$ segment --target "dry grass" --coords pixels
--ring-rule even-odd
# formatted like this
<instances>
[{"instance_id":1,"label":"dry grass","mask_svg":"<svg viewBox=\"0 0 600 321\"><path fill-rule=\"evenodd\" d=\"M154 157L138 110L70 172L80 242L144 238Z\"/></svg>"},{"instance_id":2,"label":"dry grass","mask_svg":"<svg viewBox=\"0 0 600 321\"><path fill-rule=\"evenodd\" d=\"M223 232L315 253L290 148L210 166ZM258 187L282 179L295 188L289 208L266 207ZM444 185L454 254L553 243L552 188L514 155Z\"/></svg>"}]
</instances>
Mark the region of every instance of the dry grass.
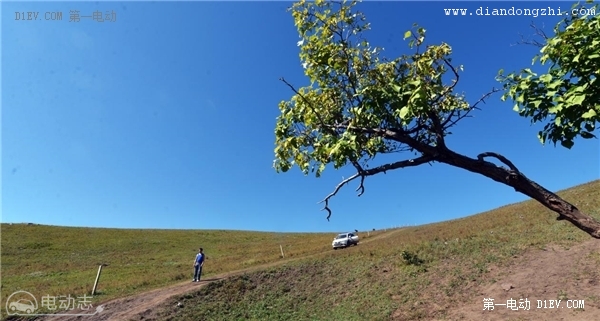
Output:
<instances>
[{"instance_id":1,"label":"dry grass","mask_svg":"<svg viewBox=\"0 0 600 321\"><path fill-rule=\"evenodd\" d=\"M588 235L573 227L570 223L555 220L556 215L532 200L458 220L393 231L373 241L347 250L323 255L217 282L184 297L175 298L163 307L158 319L163 320L345 320L420 320L443 319L449 308L464 304L466 300L477 300L473 289L478 285L490 283L488 269L501 267L528 250L546 247L549 243L567 247L591 239ZM561 195L584 211L600 219L600 180L562 191ZM175 301L183 303L183 308L174 308Z\"/></svg>"},{"instance_id":2,"label":"dry grass","mask_svg":"<svg viewBox=\"0 0 600 321\"><path fill-rule=\"evenodd\" d=\"M47 295L58 296L63 295L82 296L91 292L99 265L104 264L98 290L94 298L96 302L129 295L191 279L193 271L192 263L198 247L204 247L208 258L203 274L207 276L290 259L329 250L333 233L272 233L237 231L195 230L169 230L77 228L20 224L1 224L1 263L2 282L1 287L2 307L9 294L19 290L25 290L37 296ZM285 259L281 259L280 244L284 248Z\"/></svg>"},{"instance_id":3,"label":"dry grass","mask_svg":"<svg viewBox=\"0 0 600 321\"><path fill-rule=\"evenodd\" d=\"M283 244L287 259L301 258L283 265L216 282L165 305L159 319L248 320L386 320L394 317L401 320L429 319L443 317L446 309L472 296L471 289L476 285L493 281L485 278L490 267L501 267L510 259L530 249L545 248L549 243L567 247L591 238L567 222L555 220L556 215L532 200L454 221L389 231L356 247L334 252L329 248L333 234L288 234L224 231L126 230L52 227L46 226L2 225L2 305L8 294L20 289L41 293L81 295L90 291L99 263L109 263L103 273L97 302L179 282L191 278L191 262L198 246L206 247L208 256L206 276L281 261L278 244ZM600 181L595 181L558 193L587 213L600 219ZM184 308L172 308L175 301L184 303Z\"/></svg>"}]
</instances>

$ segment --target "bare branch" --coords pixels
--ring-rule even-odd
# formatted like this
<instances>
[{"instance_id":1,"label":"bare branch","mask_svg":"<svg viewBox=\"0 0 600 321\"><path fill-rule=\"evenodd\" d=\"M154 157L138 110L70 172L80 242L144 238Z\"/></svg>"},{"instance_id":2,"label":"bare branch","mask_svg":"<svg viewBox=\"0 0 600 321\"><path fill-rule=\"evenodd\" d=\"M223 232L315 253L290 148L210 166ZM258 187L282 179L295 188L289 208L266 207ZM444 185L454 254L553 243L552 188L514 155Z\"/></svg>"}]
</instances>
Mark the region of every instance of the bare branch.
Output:
<instances>
[{"instance_id":1,"label":"bare branch","mask_svg":"<svg viewBox=\"0 0 600 321\"><path fill-rule=\"evenodd\" d=\"M478 161L479 161L483 162L485 157L492 157L496 158L506 165L510 168L510 170L514 172L514 174L520 174L520 172L514 164L509 160L503 156L497 153L491 152L484 152L486 153L482 153L477 156Z\"/></svg>"},{"instance_id":2,"label":"bare branch","mask_svg":"<svg viewBox=\"0 0 600 321\"><path fill-rule=\"evenodd\" d=\"M341 188L342 187L353 180L361 176L358 172L350 177L346 179L345 179L337 185L333 192L329 194L326 198L319 202L320 203L326 202L325 203L325 207L321 210L326 210L328 213L327 220L329 221L330 217L332 213L328 206L329 199L337 194L337 193ZM361 181L361 187L362 185L362 179ZM363 179L364 181L364 177L363 175Z\"/></svg>"},{"instance_id":3,"label":"bare branch","mask_svg":"<svg viewBox=\"0 0 600 321\"><path fill-rule=\"evenodd\" d=\"M435 157L431 156L422 156L415 159L405 160L387 164L383 165L370 169L359 172L344 180L337 185L333 192L329 194L326 198L318 203L325 203L325 207L321 210L326 210L328 213L327 220L329 221L330 217L332 213L328 205L329 200L338 193L339 190L345 185L357 178L360 177L361 181L359 186L355 191L360 191L358 194L359 198L364 192L364 179L368 176L372 176L381 173L385 173L388 171L406 167L412 167L428 163L435 160Z\"/></svg>"},{"instance_id":4,"label":"bare branch","mask_svg":"<svg viewBox=\"0 0 600 321\"><path fill-rule=\"evenodd\" d=\"M543 23L541 28L539 28L537 27L534 22L531 22L530 27L531 27L535 30L536 34L545 40L549 39L549 38L545 32L543 30L544 26Z\"/></svg>"},{"instance_id":5,"label":"bare branch","mask_svg":"<svg viewBox=\"0 0 600 321\"><path fill-rule=\"evenodd\" d=\"M530 27L535 30L535 35L533 36L538 36L544 40L544 42L540 42L535 39L525 39L525 37L521 34L519 34L521 40L510 46L526 44L527 45L532 45L541 48L546 44L544 44L549 38L545 32L543 30L543 26L542 24L542 28L537 27L534 22L531 22Z\"/></svg>"},{"instance_id":6,"label":"bare branch","mask_svg":"<svg viewBox=\"0 0 600 321\"><path fill-rule=\"evenodd\" d=\"M440 95L438 97L433 103L437 103L441 98L445 97L448 93L452 92L455 87L458 83L460 79L460 77L456 69L448 60L449 59L443 59L444 63L449 67L454 75L455 78L453 84L451 85Z\"/></svg>"},{"instance_id":7,"label":"bare branch","mask_svg":"<svg viewBox=\"0 0 600 321\"><path fill-rule=\"evenodd\" d=\"M442 124L442 126L445 130L449 128L454 126L457 122L464 118L468 117L469 113L474 109L478 109L477 106L478 104L483 102L485 105L485 100L495 93L501 91L501 89L499 89L493 88L491 91L485 94L466 111L465 114L458 116L456 119L452 120L452 117L448 117Z\"/></svg>"},{"instance_id":8,"label":"bare branch","mask_svg":"<svg viewBox=\"0 0 600 321\"><path fill-rule=\"evenodd\" d=\"M359 186L355 191L360 191L357 196L359 197L364 194L365 189L364 188L364 182L365 176L363 175L361 175L361 182Z\"/></svg>"}]
</instances>

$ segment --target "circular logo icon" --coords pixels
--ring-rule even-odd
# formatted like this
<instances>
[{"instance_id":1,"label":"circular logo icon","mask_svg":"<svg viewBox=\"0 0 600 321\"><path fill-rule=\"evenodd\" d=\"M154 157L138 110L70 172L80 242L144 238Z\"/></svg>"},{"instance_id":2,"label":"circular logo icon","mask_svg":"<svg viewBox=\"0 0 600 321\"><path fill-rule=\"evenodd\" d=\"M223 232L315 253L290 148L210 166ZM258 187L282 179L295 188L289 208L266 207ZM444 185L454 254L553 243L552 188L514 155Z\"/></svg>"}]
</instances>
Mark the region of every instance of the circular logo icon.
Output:
<instances>
[{"instance_id":1,"label":"circular logo icon","mask_svg":"<svg viewBox=\"0 0 600 321\"><path fill-rule=\"evenodd\" d=\"M9 296L6 304L6 308L8 315L31 315L37 310L38 306L37 299L30 293L26 291L16 291Z\"/></svg>"}]
</instances>

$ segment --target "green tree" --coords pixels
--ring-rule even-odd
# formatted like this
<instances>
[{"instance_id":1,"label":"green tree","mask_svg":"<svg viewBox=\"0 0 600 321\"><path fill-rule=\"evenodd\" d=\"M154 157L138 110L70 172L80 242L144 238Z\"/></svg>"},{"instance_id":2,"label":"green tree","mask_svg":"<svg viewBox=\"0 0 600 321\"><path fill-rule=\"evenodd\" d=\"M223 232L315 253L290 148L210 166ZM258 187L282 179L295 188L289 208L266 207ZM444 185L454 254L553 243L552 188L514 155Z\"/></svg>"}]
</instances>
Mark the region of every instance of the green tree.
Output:
<instances>
[{"instance_id":1,"label":"green tree","mask_svg":"<svg viewBox=\"0 0 600 321\"><path fill-rule=\"evenodd\" d=\"M491 91L471 105L463 95L454 92L462 66L453 65L451 58L452 48L446 43L425 46L425 29L416 26L405 34L413 53L390 60L382 57L380 48L371 46L364 37L364 32L370 28L365 16L354 8L357 2L322 1L308 2L303 0L290 7L300 38L300 59L311 85L297 89L282 78L294 93L289 101L282 101L279 105L281 113L277 120L275 130L276 142L274 167L279 172L286 172L296 164L306 175L313 172L318 178L329 163L336 169L351 164L358 172L343 181L322 201L330 219L329 200L346 184L360 178L359 197L364 191L364 181L366 177L401 168L437 162L461 168L479 174L506 185L534 199L559 214L558 219L566 219L595 238L600 238L600 222L581 212L574 206L526 177L516 166L503 156L492 152L482 153L473 158L457 153L448 147L445 140L451 129L476 109L478 104L498 90ZM376 155L398 153L413 155L391 163L370 167ZM496 158L509 168L486 161L488 157Z\"/></svg>"},{"instance_id":2,"label":"green tree","mask_svg":"<svg viewBox=\"0 0 600 321\"><path fill-rule=\"evenodd\" d=\"M531 119L532 123L542 122L546 124L538 135L543 145L548 139L555 144L559 141L562 146L570 149L574 144L574 139L580 137L587 139L596 137L593 133L600 118L600 83L596 77L600 72L600 13L598 5L586 6L577 3L573 5L571 13L575 11L578 15L571 15L559 22L554 29L554 36L549 37L540 29L533 25L537 35L542 38L542 43L536 40L523 42L541 47L540 53L534 57L532 65L539 61L542 65L549 65L548 72L540 75L527 68L518 73L514 73L504 76L501 69L498 80L503 83L506 91L502 98L504 100L509 98L515 102L514 109L520 115Z\"/></svg>"}]
</instances>

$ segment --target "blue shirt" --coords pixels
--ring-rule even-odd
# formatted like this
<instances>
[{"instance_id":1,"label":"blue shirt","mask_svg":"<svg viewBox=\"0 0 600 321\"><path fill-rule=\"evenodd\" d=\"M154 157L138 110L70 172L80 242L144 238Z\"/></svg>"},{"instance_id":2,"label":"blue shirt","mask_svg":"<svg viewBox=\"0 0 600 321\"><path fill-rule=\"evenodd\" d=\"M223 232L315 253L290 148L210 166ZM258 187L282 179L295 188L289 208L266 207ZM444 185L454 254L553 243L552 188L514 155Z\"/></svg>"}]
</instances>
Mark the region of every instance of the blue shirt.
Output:
<instances>
[{"instance_id":1,"label":"blue shirt","mask_svg":"<svg viewBox=\"0 0 600 321\"><path fill-rule=\"evenodd\" d=\"M198 253L196 256L196 263L197 263L201 264L204 260L204 255L202 253Z\"/></svg>"}]
</instances>

